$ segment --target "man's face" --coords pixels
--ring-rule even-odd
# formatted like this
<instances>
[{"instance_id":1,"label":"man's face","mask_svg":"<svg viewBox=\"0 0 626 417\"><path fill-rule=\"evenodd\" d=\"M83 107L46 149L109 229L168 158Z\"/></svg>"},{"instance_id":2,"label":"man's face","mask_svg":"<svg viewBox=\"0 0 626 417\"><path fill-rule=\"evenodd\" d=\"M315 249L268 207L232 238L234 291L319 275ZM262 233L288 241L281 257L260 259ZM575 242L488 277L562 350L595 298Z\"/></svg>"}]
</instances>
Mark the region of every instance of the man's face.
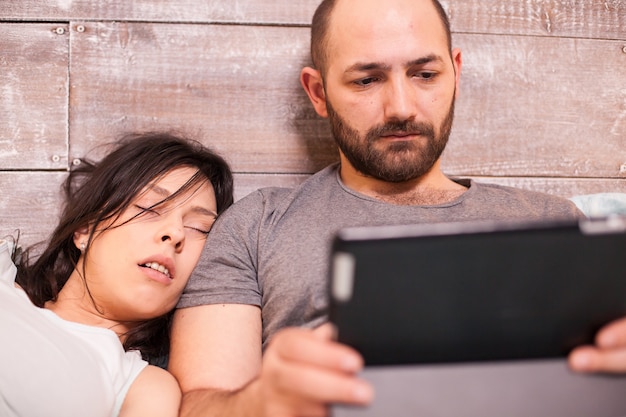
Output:
<instances>
[{"instance_id":1,"label":"man's face","mask_svg":"<svg viewBox=\"0 0 626 417\"><path fill-rule=\"evenodd\" d=\"M330 120L333 134L342 154L342 162L349 164L364 175L390 182L402 182L421 177L431 169L445 148L451 130L460 53L455 50L451 58L443 25L430 0L391 0L381 9L380 3L373 0L341 0L331 16L327 70L325 76L326 111Z\"/></svg>"},{"instance_id":2,"label":"man's face","mask_svg":"<svg viewBox=\"0 0 626 417\"><path fill-rule=\"evenodd\" d=\"M403 182L421 177L429 171L441 155L447 143L452 125L454 106L454 102L451 104L447 115L439 127L437 135L433 125L428 122L420 122L409 120L396 122L392 121L373 127L363 134L349 126L332 107L331 103L327 99L327 109L333 135L336 142L341 152L353 167L362 174L388 182ZM420 136L424 139L420 142L412 140L389 140L391 136Z\"/></svg>"}]
</instances>

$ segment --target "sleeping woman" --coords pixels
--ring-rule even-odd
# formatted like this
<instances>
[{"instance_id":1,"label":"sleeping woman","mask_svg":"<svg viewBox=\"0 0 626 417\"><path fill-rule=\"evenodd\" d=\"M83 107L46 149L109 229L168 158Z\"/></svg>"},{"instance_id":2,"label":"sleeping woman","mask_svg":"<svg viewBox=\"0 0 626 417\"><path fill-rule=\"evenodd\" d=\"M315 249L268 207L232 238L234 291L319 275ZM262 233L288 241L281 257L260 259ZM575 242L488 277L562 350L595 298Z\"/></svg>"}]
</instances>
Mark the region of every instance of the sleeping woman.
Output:
<instances>
[{"instance_id":1,"label":"sleeping woman","mask_svg":"<svg viewBox=\"0 0 626 417\"><path fill-rule=\"evenodd\" d=\"M221 157L196 142L164 133L129 135L99 163L83 162L65 181L66 200L59 223L44 248L31 247L19 256L14 267L8 242L0 243L0 407L1 416L177 416L182 395L176 381L166 370L148 363L168 355L170 316L199 257L213 222L233 202L233 181L229 166Z\"/></svg>"}]
</instances>

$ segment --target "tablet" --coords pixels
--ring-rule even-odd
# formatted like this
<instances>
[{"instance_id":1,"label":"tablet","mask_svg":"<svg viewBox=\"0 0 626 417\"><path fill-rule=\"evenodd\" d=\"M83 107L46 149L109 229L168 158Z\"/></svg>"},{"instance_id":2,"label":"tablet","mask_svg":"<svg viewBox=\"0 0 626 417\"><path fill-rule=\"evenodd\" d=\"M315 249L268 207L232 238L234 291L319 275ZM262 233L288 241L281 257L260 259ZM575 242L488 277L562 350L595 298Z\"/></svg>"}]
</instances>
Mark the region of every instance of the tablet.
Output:
<instances>
[{"instance_id":1,"label":"tablet","mask_svg":"<svg viewBox=\"0 0 626 417\"><path fill-rule=\"evenodd\" d=\"M591 343L597 330L609 321L626 316L626 217L613 217L575 222L483 222L352 228L341 230L333 242L330 270L330 319L337 327L339 341L355 347L363 356L366 364L364 377L371 380L376 390L376 399L371 408L333 407L333 416L417 415L514 416L609 416L626 415L626 376L578 375L567 368L566 356L574 346Z\"/></svg>"},{"instance_id":2,"label":"tablet","mask_svg":"<svg viewBox=\"0 0 626 417\"><path fill-rule=\"evenodd\" d=\"M345 229L339 232L333 244L330 318L339 328L339 340L358 349L369 365L512 359L546 358L564 356L575 346L591 342L598 328L612 320L626 315L626 222L625 217L577 222L549 223L492 222L439 224Z\"/></svg>"}]
</instances>

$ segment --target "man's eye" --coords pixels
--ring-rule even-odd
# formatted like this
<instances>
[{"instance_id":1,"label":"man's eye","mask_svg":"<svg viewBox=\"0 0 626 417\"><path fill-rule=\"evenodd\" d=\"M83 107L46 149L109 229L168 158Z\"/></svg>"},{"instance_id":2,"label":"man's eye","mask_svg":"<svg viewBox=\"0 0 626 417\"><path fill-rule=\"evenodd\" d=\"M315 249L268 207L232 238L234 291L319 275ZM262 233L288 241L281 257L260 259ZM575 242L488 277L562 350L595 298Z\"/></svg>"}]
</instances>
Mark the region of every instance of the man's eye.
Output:
<instances>
[{"instance_id":1,"label":"man's eye","mask_svg":"<svg viewBox=\"0 0 626 417\"><path fill-rule=\"evenodd\" d=\"M374 77L369 77L361 79L355 81L355 85L356 84L360 86L367 86L372 84L378 80L378 78Z\"/></svg>"},{"instance_id":2,"label":"man's eye","mask_svg":"<svg viewBox=\"0 0 626 417\"><path fill-rule=\"evenodd\" d=\"M415 75L418 77L425 80L430 80L436 77L437 74L434 72L420 72Z\"/></svg>"}]
</instances>

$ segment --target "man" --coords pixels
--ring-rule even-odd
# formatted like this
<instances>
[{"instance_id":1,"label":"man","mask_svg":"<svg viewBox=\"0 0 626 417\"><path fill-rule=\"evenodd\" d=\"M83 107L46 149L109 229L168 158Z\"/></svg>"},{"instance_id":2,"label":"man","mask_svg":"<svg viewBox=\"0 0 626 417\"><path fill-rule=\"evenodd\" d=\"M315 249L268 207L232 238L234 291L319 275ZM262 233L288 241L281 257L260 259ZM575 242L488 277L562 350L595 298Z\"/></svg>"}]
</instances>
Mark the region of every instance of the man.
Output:
<instances>
[{"instance_id":1,"label":"man","mask_svg":"<svg viewBox=\"0 0 626 417\"><path fill-rule=\"evenodd\" d=\"M448 178L440 170L440 156L449 138L462 63L460 50L451 48L449 24L441 6L435 0L340 0L321 2L312 23L312 57L315 68L303 68L300 80L318 114L329 119L340 153L340 164L326 168L295 189L261 189L238 202L216 222L207 242L205 253L180 303L174 320L170 366L184 393L182 415L275 416L326 415L326 406L332 402L367 404L373 395L370 385L354 376L362 366L362 358L350 348L333 342L332 329L326 324L326 279L330 239L338 229L349 226L491 219L577 217L581 215L569 201L542 194Z\"/></svg>"}]
</instances>

